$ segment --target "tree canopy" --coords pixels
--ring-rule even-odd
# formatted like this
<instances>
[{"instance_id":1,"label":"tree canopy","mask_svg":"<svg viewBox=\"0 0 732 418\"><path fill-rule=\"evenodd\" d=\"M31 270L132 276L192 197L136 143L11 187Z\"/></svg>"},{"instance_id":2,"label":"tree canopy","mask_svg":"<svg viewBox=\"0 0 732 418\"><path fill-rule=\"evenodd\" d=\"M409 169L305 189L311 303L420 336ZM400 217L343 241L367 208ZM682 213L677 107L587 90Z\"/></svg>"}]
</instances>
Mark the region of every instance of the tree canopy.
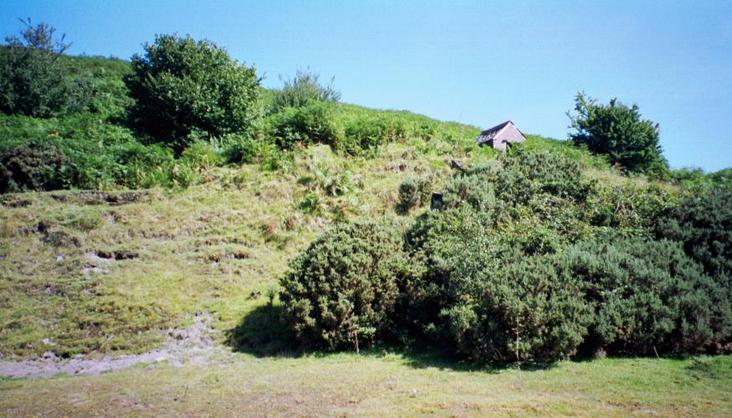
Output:
<instances>
[{"instance_id":1,"label":"tree canopy","mask_svg":"<svg viewBox=\"0 0 732 418\"><path fill-rule=\"evenodd\" d=\"M634 105L629 107L614 98L606 105L598 104L596 99L587 96L583 93L578 93L575 102L575 115L569 114L575 132L570 134L570 138L576 145L585 146L593 153L606 155L611 163L618 164L628 171L637 172L662 172L668 169L659 141L659 128L658 124L646 119L642 119L638 106Z\"/></svg>"},{"instance_id":2,"label":"tree canopy","mask_svg":"<svg viewBox=\"0 0 732 418\"><path fill-rule=\"evenodd\" d=\"M17 35L6 36L4 47L0 48L0 110L8 114L19 114L36 117L48 117L68 109L75 110L79 107L84 107L89 93L83 83L66 76L66 70L60 61L60 57L72 44L65 42L65 35L57 36L55 27L45 23L33 25L30 19L21 20L25 28Z\"/></svg>"},{"instance_id":3,"label":"tree canopy","mask_svg":"<svg viewBox=\"0 0 732 418\"><path fill-rule=\"evenodd\" d=\"M135 102L130 111L132 122L140 131L158 141L170 143L180 152L190 140L192 134L215 137L244 130L258 114L259 80L253 67L246 67L230 57L224 49L207 40L195 40L189 36L181 37L174 35L158 35L153 43L144 45L145 54L132 56L132 72L125 81Z\"/></svg>"}]
</instances>

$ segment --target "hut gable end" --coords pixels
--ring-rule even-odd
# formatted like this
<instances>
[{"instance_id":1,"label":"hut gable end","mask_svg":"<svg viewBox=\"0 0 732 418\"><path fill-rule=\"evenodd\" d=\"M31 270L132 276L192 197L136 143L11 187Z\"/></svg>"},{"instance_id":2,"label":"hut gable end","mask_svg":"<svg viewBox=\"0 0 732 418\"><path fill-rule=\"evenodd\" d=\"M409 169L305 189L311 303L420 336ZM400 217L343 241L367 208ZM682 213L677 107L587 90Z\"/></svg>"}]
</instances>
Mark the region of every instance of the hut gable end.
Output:
<instances>
[{"instance_id":1,"label":"hut gable end","mask_svg":"<svg viewBox=\"0 0 732 418\"><path fill-rule=\"evenodd\" d=\"M479 145L489 145L498 150L505 151L508 145L512 143L520 143L526 140L525 136L521 132L514 124L513 122L509 120L484 131L475 139Z\"/></svg>"}]
</instances>

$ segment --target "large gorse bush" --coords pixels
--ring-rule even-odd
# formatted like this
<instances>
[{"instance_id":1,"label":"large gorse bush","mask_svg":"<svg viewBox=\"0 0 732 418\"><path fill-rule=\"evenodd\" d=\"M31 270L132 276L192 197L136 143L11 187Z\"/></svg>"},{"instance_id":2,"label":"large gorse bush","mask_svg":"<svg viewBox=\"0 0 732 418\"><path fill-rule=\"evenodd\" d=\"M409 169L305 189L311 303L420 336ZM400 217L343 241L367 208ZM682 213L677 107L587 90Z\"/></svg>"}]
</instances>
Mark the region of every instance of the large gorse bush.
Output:
<instances>
[{"instance_id":1,"label":"large gorse bush","mask_svg":"<svg viewBox=\"0 0 732 418\"><path fill-rule=\"evenodd\" d=\"M400 294L400 286L410 273L410 268L403 250L401 236L393 229L381 224L366 222L338 225L310 245L307 250L291 263L290 272L282 278L280 299L285 303L287 319L299 338L308 345L330 349L353 348L370 345L387 337L391 331L394 311Z\"/></svg>"}]
</instances>

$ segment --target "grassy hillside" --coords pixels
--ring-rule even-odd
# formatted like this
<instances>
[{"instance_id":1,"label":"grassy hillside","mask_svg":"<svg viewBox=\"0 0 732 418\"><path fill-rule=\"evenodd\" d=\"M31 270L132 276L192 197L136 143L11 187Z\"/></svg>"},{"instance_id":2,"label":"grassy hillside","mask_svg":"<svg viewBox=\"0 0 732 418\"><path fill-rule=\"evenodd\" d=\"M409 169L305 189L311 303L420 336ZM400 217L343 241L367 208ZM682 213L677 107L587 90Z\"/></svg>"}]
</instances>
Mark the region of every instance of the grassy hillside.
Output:
<instances>
[{"instance_id":1,"label":"grassy hillside","mask_svg":"<svg viewBox=\"0 0 732 418\"><path fill-rule=\"evenodd\" d=\"M326 146L311 147L298 154L289 168L272 172L255 164L202 170L200 183L183 190L154 189L138 191L96 192L66 191L4 195L2 201L0 249L3 262L0 292L5 303L1 312L0 351L6 356L38 355L49 350L63 356L96 351L144 351L159 341L159 330L186 323L194 312L208 310L216 315L220 329L232 329L251 311L265 303L266 290L275 285L290 259L334 221L386 215L405 223L419 212L404 217L396 214L397 188L408 177L431 177L436 191L450 172L450 159L459 158L469 165L490 159L493 151L472 148L472 135L462 139L466 146L461 149L443 140L430 142L417 138L384 147L375 157L351 158L336 155ZM550 141L531 136L530 147L562 147ZM606 171L596 171L618 183L637 182ZM342 185L346 192L335 197L329 188L334 181ZM46 338L54 342L53 346L41 342Z\"/></svg>"},{"instance_id":2,"label":"grassy hillside","mask_svg":"<svg viewBox=\"0 0 732 418\"><path fill-rule=\"evenodd\" d=\"M376 110L338 102L332 117L345 137L396 131L392 139L363 153L349 154L323 144L261 151L256 157L229 162L224 141L201 142L196 151L175 158L170 150L150 151L122 121L129 102L121 76L130 70L126 61L80 57L70 59L80 71L92 74L98 93L90 109L81 114L45 119L0 114L0 152L28 140L60 146L85 169L70 190L0 194L0 360L35 359L47 352L63 358L143 353L167 340L169 330L189 326L199 312L212 313L217 342L236 352L212 367L159 365L94 376L28 380L0 379L0 410L10 415L162 414L255 414L370 415L401 414L502 415L597 414L728 415L732 408L725 390L732 382L732 360L725 356L690 359L611 359L560 363L533 371L492 367L448 359L432 353L377 348L362 355L294 352L279 316L283 308L277 297L278 282L291 260L331 225L348 220L386 218L402 230L427 209L424 205L404 214L397 209L399 185L408 178L426 180L431 191L441 191L455 169L450 167L455 159L467 168L495 164L496 151L475 145L478 127L436 120L406 111ZM622 174L603 159L561 141L530 134L522 149L547 151L576 161L584 175L609 191L625 189L637 194L660 189L673 201L688 193L688 186Z\"/></svg>"},{"instance_id":3,"label":"grassy hillside","mask_svg":"<svg viewBox=\"0 0 732 418\"><path fill-rule=\"evenodd\" d=\"M287 268L287 262L333 222L387 216L404 225L425 209L398 216L396 209L398 185L407 178L429 179L432 190L440 190L451 171L451 160L458 160L468 167L482 165L497 157L494 150L474 144L478 128L453 122L443 122L405 111L381 111L340 103L334 117L344 126L377 119L403 127L403 136L359 157L335 152L323 145L300 148L276 156L280 162L274 167L262 159L249 163L229 165L200 158L185 166L194 172L188 188L157 187L129 191L93 170L85 175L103 191L61 191L2 195L0 240L0 297L4 300L0 314L0 351L6 358L34 356L50 350L60 356L101 352L141 352L159 343L161 329L187 324L194 312L206 310L215 314L217 328L229 332L265 302L265 295ZM87 57L69 58L78 70L90 74L99 93L88 113L48 119L0 115L3 148L27 140L57 141L88 159L100 158L94 147L103 154L116 145L136 142L130 131L118 123L128 102L121 78L130 68L126 61ZM673 191L677 187L621 175L601 159L564 142L530 135L522 148L561 154L578 162L587 175L611 186L632 185L641 189L655 184ZM175 159L170 167L134 166L133 173L121 166L109 172L145 177L159 170L178 170L181 164ZM219 152L214 143L200 155Z\"/></svg>"}]
</instances>

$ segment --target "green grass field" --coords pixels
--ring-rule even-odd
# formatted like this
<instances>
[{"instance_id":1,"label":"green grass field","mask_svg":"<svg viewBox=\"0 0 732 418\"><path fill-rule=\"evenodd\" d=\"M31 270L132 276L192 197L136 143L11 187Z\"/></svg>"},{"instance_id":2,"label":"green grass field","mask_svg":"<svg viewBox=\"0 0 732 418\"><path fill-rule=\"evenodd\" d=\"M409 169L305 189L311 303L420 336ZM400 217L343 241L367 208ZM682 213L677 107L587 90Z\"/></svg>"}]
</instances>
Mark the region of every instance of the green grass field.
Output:
<instances>
[{"instance_id":1,"label":"green grass field","mask_svg":"<svg viewBox=\"0 0 732 418\"><path fill-rule=\"evenodd\" d=\"M294 358L258 358L245 354L238 354L223 364L207 367L195 366L176 368L166 366L142 367L102 375L81 377L59 377L43 380L0 380L0 410L7 416L167 415L206 416L258 415L341 416L430 415L453 416L542 416L563 415L586 416L729 416L732 412L732 357L723 357L680 360L668 359L608 359L580 362L561 362L550 368L534 370L500 369L473 369L467 365L446 363L429 356L413 356L394 354L340 354Z\"/></svg>"}]
</instances>

